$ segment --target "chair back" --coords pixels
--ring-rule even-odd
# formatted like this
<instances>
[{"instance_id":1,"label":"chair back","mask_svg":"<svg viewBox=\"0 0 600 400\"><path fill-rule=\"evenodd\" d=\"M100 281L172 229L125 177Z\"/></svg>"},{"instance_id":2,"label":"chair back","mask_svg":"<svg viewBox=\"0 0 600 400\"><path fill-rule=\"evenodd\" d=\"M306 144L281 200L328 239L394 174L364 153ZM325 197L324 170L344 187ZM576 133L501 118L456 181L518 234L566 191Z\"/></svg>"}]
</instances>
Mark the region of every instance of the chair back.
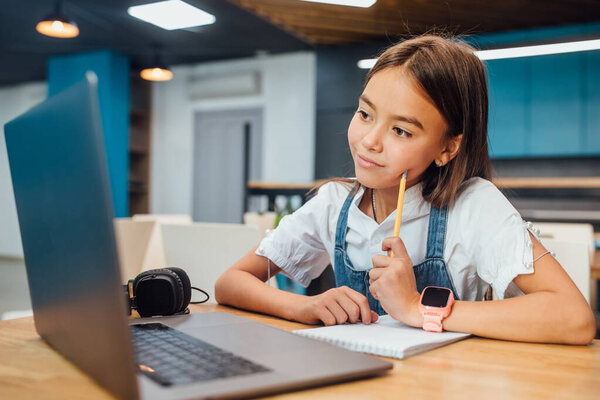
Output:
<instances>
[{"instance_id":1,"label":"chair back","mask_svg":"<svg viewBox=\"0 0 600 400\"><path fill-rule=\"evenodd\" d=\"M590 259L587 244L580 241L567 241L552 239L544 239L542 243L546 249L555 253L558 261L576 285L583 295L588 303L590 302L590 288L591 284L590 277Z\"/></svg>"},{"instance_id":2,"label":"chair back","mask_svg":"<svg viewBox=\"0 0 600 400\"><path fill-rule=\"evenodd\" d=\"M564 223L542 222L535 222L533 226L541 231L539 235L542 240L547 239L553 239L562 241L579 242L585 243L588 247L590 259L593 259L595 251L594 234L593 226L591 224L579 223Z\"/></svg>"},{"instance_id":3,"label":"chair back","mask_svg":"<svg viewBox=\"0 0 600 400\"><path fill-rule=\"evenodd\" d=\"M138 274L147 269L158 268L165 265L165 257L158 223L154 221L134 221L130 218L119 218L114 220L115 235L117 246L122 283L125 284L129 279L133 279Z\"/></svg>"},{"instance_id":4,"label":"chair back","mask_svg":"<svg viewBox=\"0 0 600 400\"><path fill-rule=\"evenodd\" d=\"M186 214L134 214L131 219L134 221L154 221L158 222L162 224L190 224L193 222L191 216Z\"/></svg>"},{"instance_id":5,"label":"chair back","mask_svg":"<svg viewBox=\"0 0 600 400\"><path fill-rule=\"evenodd\" d=\"M189 225L162 225L162 234L167 265L184 269L190 277L192 286L205 290L211 297L214 302L214 284L221 274L259 243L260 237L257 227L239 224L194 223Z\"/></svg>"},{"instance_id":6,"label":"chair back","mask_svg":"<svg viewBox=\"0 0 600 400\"><path fill-rule=\"evenodd\" d=\"M161 268L166 265L166 260L162 237L161 225L166 223L173 224L192 224L192 219L187 215L168 215L138 214L130 218L118 218L114 220L115 233L117 245L122 280L124 284L130 279L132 279L140 273L150 269Z\"/></svg>"}]
</instances>

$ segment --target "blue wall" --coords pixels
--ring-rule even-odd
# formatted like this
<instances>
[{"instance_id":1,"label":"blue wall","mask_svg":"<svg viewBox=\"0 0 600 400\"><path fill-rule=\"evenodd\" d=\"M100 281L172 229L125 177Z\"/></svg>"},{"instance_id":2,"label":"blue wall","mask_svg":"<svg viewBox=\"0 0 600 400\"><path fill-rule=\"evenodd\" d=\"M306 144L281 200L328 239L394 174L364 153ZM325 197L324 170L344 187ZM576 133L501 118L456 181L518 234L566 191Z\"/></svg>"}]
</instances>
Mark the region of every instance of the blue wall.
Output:
<instances>
[{"instance_id":1,"label":"blue wall","mask_svg":"<svg viewBox=\"0 0 600 400\"><path fill-rule=\"evenodd\" d=\"M600 155L600 50L584 52L486 61L489 79L490 109L489 131L490 153L493 158L538 157L562 157ZM557 42L583 39L590 35L597 37L600 32L600 24L583 25L478 36L467 40L483 48L520 46L538 42Z\"/></svg>"},{"instance_id":2,"label":"blue wall","mask_svg":"<svg viewBox=\"0 0 600 400\"><path fill-rule=\"evenodd\" d=\"M87 71L94 71L98 77L98 91L106 152L112 193L116 217L124 217L128 215L128 180L129 116L130 77L129 72L129 59L125 56L109 51L97 51L88 53L51 57L48 62L48 92L50 97L82 79Z\"/></svg>"}]
</instances>

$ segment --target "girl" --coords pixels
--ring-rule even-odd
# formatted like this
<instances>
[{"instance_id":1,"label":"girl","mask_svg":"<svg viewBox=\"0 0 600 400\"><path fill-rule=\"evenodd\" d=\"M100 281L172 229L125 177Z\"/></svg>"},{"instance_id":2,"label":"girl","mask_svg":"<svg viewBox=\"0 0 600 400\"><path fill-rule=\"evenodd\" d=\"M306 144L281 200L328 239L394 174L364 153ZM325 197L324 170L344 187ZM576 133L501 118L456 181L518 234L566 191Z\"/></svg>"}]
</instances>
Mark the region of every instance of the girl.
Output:
<instances>
[{"instance_id":1,"label":"girl","mask_svg":"<svg viewBox=\"0 0 600 400\"><path fill-rule=\"evenodd\" d=\"M277 229L221 276L215 286L216 299L220 303L274 315L308 324L372 323L383 313L414 327L423 326L423 316L419 308L420 293L427 286L450 288L456 300L449 315L442 321L443 329L508 340L581 344L589 343L595 335L595 321L589 305L557 261L543 247L517 212L489 180L491 168L487 148L487 119L488 103L485 68L469 46L435 36L422 36L393 45L383 53L369 73L348 131L348 141L354 162L356 180L333 180L321 186L316 195L295 213L284 218ZM264 284L270 275L281 272L305 286L321 274L331 261L338 286L319 295L309 297L278 290ZM400 178L404 171L408 172L400 238L392 237ZM500 300L481 302L490 284Z\"/></svg>"}]
</instances>

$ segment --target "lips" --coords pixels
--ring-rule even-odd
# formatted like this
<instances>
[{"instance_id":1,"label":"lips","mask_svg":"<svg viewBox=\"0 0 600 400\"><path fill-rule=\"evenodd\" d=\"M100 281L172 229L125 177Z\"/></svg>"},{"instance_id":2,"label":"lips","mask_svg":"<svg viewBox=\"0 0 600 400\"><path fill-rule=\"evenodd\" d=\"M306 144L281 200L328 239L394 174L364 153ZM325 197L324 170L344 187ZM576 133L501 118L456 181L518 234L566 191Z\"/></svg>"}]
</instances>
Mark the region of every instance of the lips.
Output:
<instances>
[{"instance_id":1,"label":"lips","mask_svg":"<svg viewBox=\"0 0 600 400\"><path fill-rule=\"evenodd\" d=\"M383 166L370 159L357 154L357 160L359 165L366 168L370 168L383 167Z\"/></svg>"}]
</instances>

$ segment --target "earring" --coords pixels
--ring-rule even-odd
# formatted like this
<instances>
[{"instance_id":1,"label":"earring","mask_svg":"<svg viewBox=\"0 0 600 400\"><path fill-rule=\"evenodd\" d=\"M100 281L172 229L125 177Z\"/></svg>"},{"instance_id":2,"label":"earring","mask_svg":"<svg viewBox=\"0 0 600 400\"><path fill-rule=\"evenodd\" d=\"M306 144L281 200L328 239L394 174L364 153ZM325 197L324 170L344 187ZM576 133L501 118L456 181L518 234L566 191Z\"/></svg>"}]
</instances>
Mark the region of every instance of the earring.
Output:
<instances>
[{"instance_id":1,"label":"earring","mask_svg":"<svg viewBox=\"0 0 600 400\"><path fill-rule=\"evenodd\" d=\"M438 167L441 167L443 164L444 163L440 160L436 162Z\"/></svg>"}]
</instances>

